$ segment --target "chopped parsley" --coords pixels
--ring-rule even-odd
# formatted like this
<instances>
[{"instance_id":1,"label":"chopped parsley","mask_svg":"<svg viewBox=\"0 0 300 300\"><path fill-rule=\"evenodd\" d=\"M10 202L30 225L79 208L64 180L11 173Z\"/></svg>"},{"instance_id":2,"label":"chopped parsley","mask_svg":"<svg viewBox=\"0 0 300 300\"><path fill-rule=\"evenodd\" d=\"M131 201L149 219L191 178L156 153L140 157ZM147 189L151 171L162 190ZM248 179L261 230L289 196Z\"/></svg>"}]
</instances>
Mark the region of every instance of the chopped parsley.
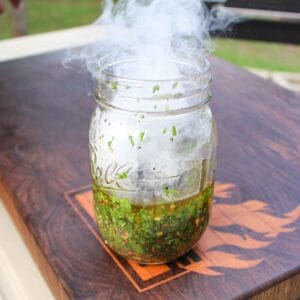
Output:
<instances>
[{"instance_id":1,"label":"chopped parsley","mask_svg":"<svg viewBox=\"0 0 300 300\"><path fill-rule=\"evenodd\" d=\"M172 129L172 135L175 136L177 135L177 130L175 126L173 126Z\"/></svg>"},{"instance_id":2,"label":"chopped parsley","mask_svg":"<svg viewBox=\"0 0 300 300\"><path fill-rule=\"evenodd\" d=\"M93 189L95 205L96 219L103 238L109 247L123 256L141 263L163 263L171 261L181 256L191 249L199 239L208 224L209 215L213 192L213 183L196 195L175 202L171 201L167 202L163 199L154 204L145 205L133 203L130 198L124 197L117 197L112 191L108 192L100 185L95 181L93 183Z\"/></svg>"},{"instance_id":3,"label":"chopped parsley","mask_svg":"<svg viewBox=\"0 0 300 300\"><path fill-rule=\"evenodd\" d=\"M139 140L142 142L144 138L145 134L145 132L141 132L139 136Z\"/></svg>"},{"instance_id":4,"label":"chopped parsley","mask_svg":"<svg viewBox=\"0 0 300 300\"><path fill-rule=\"evenodd\" d=\"M160 90L160 86L157 84L153 86L153 93L154 93Z\"/></svg>"},{"instance_id":5,"label":"chopped parsley","mask_svg":"<svg viewBox=\"0 0 300 300\"><path fill-rule=\"evenodd\" d=\"M116 175L118 179L124 179L128 178L128 176L129 170L125 171L127 172L119 173L116 174Z\"/></svg>"},{"instance_id":6,"label":"chopped parsley","mask_svg":"<svg viewBox=\"0 0 300 300\"><path fill-rule=\"evenodd\" d=\"M118 82L115 81L111 83L111 89L113 90L117 90L118 86Z\"/></svg>"},{"instance_id":7,"label":"chopped parsley","mask_svg":"<svg viewBox=\"0 0 300 300\"><path fill-rule=\"evenodd\" d=\"M174 189L169 189L167 186L162 189L164 189L164 193L167 198L169 198L170 195L174 195L178 193L178 191Z\"/></svg>"},{"instance_id":8,"label":"chopped parsley","mask_svg":"<svg viewBox=\"0 0 300 300\"><path fill-rule=\"evenodd\" d=\"M135 143L134 144L133 136L131 135L128 137L130 142L133 147L134 147Z\"/></svg>"},{"instance_id":9,"label":"chopped parsley","mask_svg":"<svg viewBox=\"0 0 300 300\"><path fill-rule=\"evenodd\" d=\"M112 143L113 143L113 139L109 141L108 142L108 147L111 153L113 152Z\"/></svg>"}]
</instances>

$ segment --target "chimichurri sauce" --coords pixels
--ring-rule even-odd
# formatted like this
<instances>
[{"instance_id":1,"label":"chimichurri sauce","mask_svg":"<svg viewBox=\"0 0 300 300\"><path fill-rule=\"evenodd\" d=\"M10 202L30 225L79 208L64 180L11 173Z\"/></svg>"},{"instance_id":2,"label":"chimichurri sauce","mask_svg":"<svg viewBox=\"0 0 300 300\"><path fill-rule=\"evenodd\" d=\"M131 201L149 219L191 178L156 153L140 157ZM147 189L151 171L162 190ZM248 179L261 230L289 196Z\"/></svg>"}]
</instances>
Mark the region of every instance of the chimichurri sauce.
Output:
<instances>
[{"instance_id":1,"label":"chimichurri sauce","mask_svg":"<svg viewBox=\"0 0 300 300\"><path fill-rule=\"evenodd\" d=\"M196 195L182 200L151 205L147 205L141 206L133 204L128 198L119 198L110 193L104 191L103 186L93 184L94 202L98 226L105 242L109 247L124 257L131 259L143 264L155 264L169 262L181 256L191 249L196 243L204 231L208 223L213 194L213 183Z\"/></svg>"}]
</instances>

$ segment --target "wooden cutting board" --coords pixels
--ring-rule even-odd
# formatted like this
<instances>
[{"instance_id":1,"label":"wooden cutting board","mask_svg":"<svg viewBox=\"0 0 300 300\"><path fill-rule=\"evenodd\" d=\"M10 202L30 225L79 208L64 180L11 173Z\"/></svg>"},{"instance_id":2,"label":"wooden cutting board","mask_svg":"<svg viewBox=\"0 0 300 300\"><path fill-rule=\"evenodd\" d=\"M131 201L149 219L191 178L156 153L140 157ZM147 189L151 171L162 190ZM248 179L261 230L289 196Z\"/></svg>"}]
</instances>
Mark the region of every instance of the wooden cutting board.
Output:
<instances>
[{"instance_id":1,"label":"wooden cutting board","mask_svg":"<svg viewBox=\"0 0 300 300\"><path fill-rule=\"evenodd\" d=\"M217 120L219 136L217 180L212 214L209 226L203 237L192 251L178 261L158 266L142 266L122 258L108 249L99 235L94 219L90 186L88 146L88 134L89 120L95 105L92 94L93 89L88 73L73 73L63 68L61 64L63 53L59 52L0 64L0 194L12 215L57 299L71 298L81 299L230 299L254 297L258 299L296 299L300 297L300 98L293 93L216 58L210 58L214 74L212 108Z\"/></svg>"}]
</instances>

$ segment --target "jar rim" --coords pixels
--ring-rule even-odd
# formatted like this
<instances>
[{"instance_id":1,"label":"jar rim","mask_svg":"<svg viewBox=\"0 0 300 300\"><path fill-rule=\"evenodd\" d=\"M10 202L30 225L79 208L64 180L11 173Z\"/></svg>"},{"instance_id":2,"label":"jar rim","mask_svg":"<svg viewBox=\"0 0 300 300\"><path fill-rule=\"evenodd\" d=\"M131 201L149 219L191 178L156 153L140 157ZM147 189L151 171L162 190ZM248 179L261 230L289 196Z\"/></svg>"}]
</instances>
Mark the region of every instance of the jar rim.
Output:
<instances>
[{"instance_id":1,"label":"jar rim","mask_svg":"<svg viewBox=\"0 0 300 300\"><path fill-rule=\"evenodd\" d=\"M203 106L210 100L211 96L210 84L212 80L210 70L210 64L207 58L200 54L197 60L183 57L177 57L173 60L177 65L178 71L182 76L165 79L137 79L114 74L114 72L119 70L131 73L136 66L127 65L128 62L137 63L137 57L123 57L115 58L111 56L102 57L99 63L99 75L96 79L97 81L96 94L95 92L96 100L99 104L106 104L110 107L114 106L129 111L139 111L157 113L173 110L179 110L187 108ZM117 65L125 62L125 66ZM117 70L113 67L116 65Z\"/></svg>"},{"instance_id":2,"label":"jar rim","mask_svg":"<svg viewBox=\"0 0 300 300\"><path fill-rule=\"evenodd\" d=\"M126 76L117 75L107 71L108 68L115 65L126 62L132 62L140 60L136 57L131 56L127 56L123 58L116 58L112 56L108 55L101 58L101 59L98 63L98 72L99 76L98 81L101 77L101 75L108 77L116 81L120 81L124 80L128 82L147 83L157 83L161 82L163 83L174 82L178 81L179 82L192 80L199 79L208 74L210 70L210 63L208 59L202 54L200 54L197 60L191 60L186 58L180 57L174 57L170 60L173 62L188 66L194 69L196 72L194 76L181 76L172 78L162 79L148 79L134 78ZM208 77L207 84L211 79L211 77Z\"/></svg>"}]
</instances>

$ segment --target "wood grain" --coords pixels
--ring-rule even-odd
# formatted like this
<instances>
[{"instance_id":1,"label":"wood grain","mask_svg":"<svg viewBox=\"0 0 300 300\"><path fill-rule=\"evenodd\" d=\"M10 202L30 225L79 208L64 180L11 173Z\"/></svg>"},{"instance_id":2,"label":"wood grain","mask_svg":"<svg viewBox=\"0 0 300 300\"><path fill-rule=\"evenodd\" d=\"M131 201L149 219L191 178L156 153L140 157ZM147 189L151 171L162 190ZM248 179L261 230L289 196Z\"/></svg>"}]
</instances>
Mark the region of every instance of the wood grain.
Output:
<instances>
[{"instance_id":1,"label":"wood grain","mask_svg":"<svg viewBox=\"0 0 300 300\"><path fill-rule=\"evenodd\" d=\"M275 216L268 209L268 204L257 200L248 200L229 204L228 200L233 199L237 187L233 184L216 182L214 193L215 202L212 209L209 225L203 236L193 249L184 256L173 262L167 264L157 265L140 266L136 263L124 259L109 249L100 235L93 210L93 197L90 185L69 192L65 194L67 200L83 221L102 247L111 257L135 288L141 293L187 274L191 272L208 276L226 276L227 269L242 270L248 270L257 266L270 258L274 244L278 236L292 232L297 229L293 226L300 216L300 203L292 212L287 212L282 216ZM286 291L292 293L294 285L290 285L292 281L288 280L289 289L283 289L280 294ZM233 253L229 250L234 246L238 249L237 253Z\"/></svg>"},{"instance_id":2,"label":"wood grain","mask_svg":"<svg viewBox=\"0 0 300 300\"><path fill-rule=\"evenodd\" d=\"M294 275L294 276L264 291L251 298L253 300L262 300L266 299L279 300L285 299L294 300L299 300L300 290L300 275L298 274L299 275Z\"/></svg>"},{"instance_id":3,"label":"wood grain","mask_svg":"<svg viewBox=\"0 0 300 300\"><path fill-rule=\"evenodd\" d=\"M0 64L0 180L10 197L1 187L0 196L6 199L8 207L15 207L47 262L39 262L41 266L48 263L61 287L51 287L58 292L63 285L64 294L76 299L228 299L249 297L263 292L285 281L293 280L300 272L300 240L299 219L294 225L296 230L276 237L271 249L262 251L266 259L258 266L245 270L221 269L223 276L212 277L191 273L139 294L111 258L101 247L91 232L63 196L64 192L89 184L88 131L90 117L96 104L89 92L93 89L88 73L77 74L63 68L61 64L63 53L59 52ZM212 108L216 117L219 131L218 163L217 178L220 182L227 182L236 184L235 192L228 202L234 204L253 199L266 202L275 216L281 216L297 207L300 200L300 100L295 94L229 64L212 57L214 79ZM248 254L249 258L256 258L255 250ZM230 251L237 253L238 249L233 246ZM239 233L234 226L230 232Z\"/></svg>"},{"instance_id":4,"label":"wood grain","mask_svg":"<svg viewBox=\"0 0 300 300\"><path fill-rule=\"evenodd\" d=\"M55 299L62 300L68 299L70 298L63 286L61 282L52 269L37 243L30 232L24 221L20 216L18 212L15 207L13 197L11 194L3 184L4 183L0 182L0 193L3 201L7 210L9 211L10 215L14 222L20 235L25 243L31 254L35 262L38 266L43 276L46 280L55 298Z\"/></svg>"}]
</instances>

